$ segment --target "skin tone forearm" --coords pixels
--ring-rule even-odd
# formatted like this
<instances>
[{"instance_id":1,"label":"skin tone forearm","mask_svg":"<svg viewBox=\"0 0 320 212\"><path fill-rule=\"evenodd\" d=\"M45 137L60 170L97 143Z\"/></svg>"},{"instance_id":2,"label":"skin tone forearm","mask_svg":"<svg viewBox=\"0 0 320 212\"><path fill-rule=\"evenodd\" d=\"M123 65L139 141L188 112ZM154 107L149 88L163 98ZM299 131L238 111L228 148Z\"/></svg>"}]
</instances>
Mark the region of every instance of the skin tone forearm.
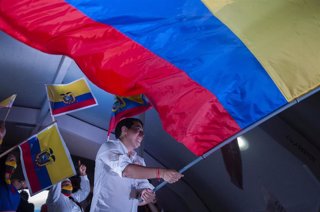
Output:
<instances>
[{"instance_id":1,"label":"skin tone forearm","mask_svg":"<svg viewBox=\"0 0 320 212\"><path fill-rule=\"evenodd\" d=\"M134 164L130 164L124 169L123 174L124 178L125 177L137 179L154 179L159 177L166 181L170 183L173 183L179 180L179 179L184 176L178 172L174 170L169 169L155 168L146 167Z\"/></svg>"},{"instance_id":2,"label":"skin tone forearm","mask_svg":"<svg viewBox=\"0 0 320 212\"><path fill-rule=\"evenodd\" d=\"M125 177L137 179L152 179L157 178L157 168L154 168L146 167L134 164L129 164L123 171L123 176Z\"/></svg>"}]
</instances>

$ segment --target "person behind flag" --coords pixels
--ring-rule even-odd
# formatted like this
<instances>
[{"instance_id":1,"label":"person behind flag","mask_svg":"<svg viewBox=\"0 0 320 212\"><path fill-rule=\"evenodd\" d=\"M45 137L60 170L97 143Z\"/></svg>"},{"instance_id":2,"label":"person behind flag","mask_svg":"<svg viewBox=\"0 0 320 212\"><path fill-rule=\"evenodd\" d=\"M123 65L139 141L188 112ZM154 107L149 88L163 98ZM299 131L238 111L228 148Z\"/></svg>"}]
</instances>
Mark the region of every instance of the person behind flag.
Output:
<instances>
[{"instance_id":1,"label":"person behind flag","mask_svg":"<svg viewBox=\"0 0 320 212\"><path fill-rule=\"evenodd\" d=\"M72 194L73 186L70 179L67 179L54 185L50 190L47 199L46 203L48 212L79 212L83 211L83 210L79 203L80 202L87 198L90 191L90 183L88 178L86 174L86 166L79 161L79 174L81 179L80 188L77 192L73 193Z\"/></svg>"},{"instance_id":2,"label":"person behind flag","mask_svg":"<svg viewBox=\"0 0 320 212\"><path fill-rule=\"evenodd\" d=\"M144 137L143 124L140 119L132 118L127 118L120 121L116 126L115 133L117 140L113 141L111 140L102 144L96 156L93 197L90 212L136 212L139 205L144 205L155 201L155 193L150 189L154 188L147 179L161 178L170 183L177 182L183 175L176 171L171 169L145 167L145 163L142 157L138 156L134 149L139 147ZM138 198L143 201L139 203Z\"/></svg>"},{"instance_id":3,"label":"person behind flag","mask_svg":"<svg viewBox=\"0 0 320 212\"><path fill-rule=\"evenodd\" d=\"M19 190L25 188L25 182L17 179L11 179L12 174L14 173L17 167L16 157L12 154L9 154L6 159L3 168L2 163L0 168L1 172L0 183L0 212L3 211L9 212L14 211L16 211L19 205L20 201L20 195L18 191Z\"/></svg>"}]
</instances>

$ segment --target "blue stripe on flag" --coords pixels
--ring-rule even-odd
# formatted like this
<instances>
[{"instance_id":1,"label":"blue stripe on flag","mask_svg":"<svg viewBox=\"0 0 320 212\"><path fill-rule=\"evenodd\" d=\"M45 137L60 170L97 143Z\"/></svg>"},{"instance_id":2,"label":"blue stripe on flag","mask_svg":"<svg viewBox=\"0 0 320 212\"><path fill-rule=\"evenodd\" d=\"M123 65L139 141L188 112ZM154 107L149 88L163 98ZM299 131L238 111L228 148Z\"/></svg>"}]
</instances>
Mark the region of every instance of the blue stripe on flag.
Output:
<instances>
[{"instance_id":1,"label":"blue stripe on flag","mask_svg":"<svg viewBox=\"0 0 320 212\"><path fill-rule=\"evenodd\" d=\"M167 0L157 1L141 0L137 1L125 0L121 1L115 0L97 0L93 2L89 0L66 0L71 4L88 16L95 20L112 26L132 39L187 73L190 77L215 95L242 129L283 105L287 102L265 70L241 41L205 7L200 0Z\"/></svg>"},{"instance_id":2,"label":"blue stripe on flag","mask_svg":"<svg viewBox=\"0 0 320 212\"><path fill-rule=\"evenodd\" d=\"M86 93L75 97L75 101L73 103L69 104L67 104L63 102L52 102L52 101L50 102L51 106L51 107L53 110L61 108L72 105L73 104L77 104L77 103L91 99L94 99L93 95L90 93Z\"/></svg>"},{"instance_id":3,"label":"blue stripe on flag","mask_svg":"<svg viewBox=\"0 0 320 212\"><path fill-rule=\"evenodd\" d=\"M47 170L45 166L38 166L35 164L36 156L37 154L41 152L38 138L36 137L32 137L28 142L30 146L31 154L35 172L37 176L42 188L46 188L51 185L52 185L52 183Z\"/></svg>"}]
</instances>

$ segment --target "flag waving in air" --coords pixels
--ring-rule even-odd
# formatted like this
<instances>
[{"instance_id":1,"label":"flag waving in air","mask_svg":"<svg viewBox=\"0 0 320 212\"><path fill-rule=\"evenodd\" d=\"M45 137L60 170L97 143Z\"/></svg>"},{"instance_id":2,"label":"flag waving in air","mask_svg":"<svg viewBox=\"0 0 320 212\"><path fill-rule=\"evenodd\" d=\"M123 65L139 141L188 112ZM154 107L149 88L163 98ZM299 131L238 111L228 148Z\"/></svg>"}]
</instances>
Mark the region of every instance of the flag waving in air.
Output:
<instances>
[{"instance_id":1,"label":"flag waving in air","mask_svg":"<svg viewBox=\"0 0 320 212\"><path fill-rule=\"evenodd\" d=\"M112 112L109 124L108 135L109 136L112 131L115 127L116 125L121 119L130 117L141 114L152 107L151 105L142 94L140 95L133 96L127 97L115 96L115 100L112 108Z\"/></svg>"},{"instance_id":2,"label":"flag waving in air","mask_svg":"<svg viewBox=\"0 0 320 212\"><path fill-rule=\"evenodd\" d=\"M48 85L46 86L48 99L49 99L51 114L54 116L62 115L68 113L79 110L91 107L97 105L97 102L91 91L91 90L84 78L79 79L68 84L60 84Z\"/></svg>"},{"instance_id":3,"label":"flag waving in air","mask_svg":"<svg viewBox=\"0 0 320 212\"><path fill-rule=\"evenodd\" d=\"M73 58L84 73L95 85L111 93L122 96L145 94L159 114L164 129L196 155L202 155L227 140L296 100L296 99L320 86L320 43L318 39L320 35L319 0L278 0L274 1L264 0L254 1L232 0L165 0L157 1L141 0L137 1L127 0L96 0L1 0L0 9L0 29L23 42L45 52L55 54L64 54Z\"/></svg>"},{"instance_id":4,"label":"flag waving in air","mask_svg":"<svg viewBox=\"0 0 320 212\"><path fill-rule=\"evenodd\" d=\"M72 176L76 174L73 163L71 159L70 154L57 128L57 124L53 124L30 138L25 142L19 146L21 154L21 161L24 175L28 185L29 190L32 195L37 193L55 184L64 179Z\"/></svg>"},{"instance_id":5,"label":"flag waving in air","mask_svg":"<svg viewBox=\"0 0 320 212\"><path fill-rule=\"evenodd\" d=\"M0 102L0 108L10 108L12 107L17 95L15 94L14 94L9 97Z\"/></svg>"}]
</instances>

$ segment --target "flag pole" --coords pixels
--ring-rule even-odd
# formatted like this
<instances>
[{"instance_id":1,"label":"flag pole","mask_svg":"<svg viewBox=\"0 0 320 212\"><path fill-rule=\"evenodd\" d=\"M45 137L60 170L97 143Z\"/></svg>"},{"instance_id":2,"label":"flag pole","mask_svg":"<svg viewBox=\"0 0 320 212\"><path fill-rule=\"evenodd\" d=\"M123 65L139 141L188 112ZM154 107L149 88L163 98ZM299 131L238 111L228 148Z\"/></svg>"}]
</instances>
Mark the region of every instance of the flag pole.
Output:
<instances>
[{"instance_id":1,"label":"flag pole","mask_svg":"<svg viewBox=\"0 0 320 212\"><path fill-rule=\"evenodd\" d=\"M201 161L206 158L214 152L216 151L225 145L229 143L245 133L259 125L267 120L272 117L287 109L296 104L316 93L320 91L320 86L312 91L294 100L286 105L283 106L277 110L265 117L256 122L252 125L242 130L236 134L232 136L222 143L216 146L203 155L198 157L194 160L181 169L180 168L179 173L183 173ZM168 182L164 181L163 182L156 186L153 191L155 192L164 187L167 183Z\"/></svg>"},{"instance_id":2,"label":"flag pole","mask_svg":"<svg viewBox=\"0 0 320 212\"><path fill-rule=\"evenodd\" d=\"M12 147L4 152L0 154L0 158L1 158L9 153L18 147L18 146L23 144L27 142L28 140L28 139Z\"/></svg>"},{"instance_id":3,"label":"flag pole","mask_svg":"<svg viewBox=\"0 0 320 212\"><path fill-rule=\"evenodd\" d=\"M7 119L12 107L8 107L10 108L8 109L5 117L3 121L4 122L6 122Z\"/></svg>"},{"instance_id":4,"label":"flag pole","mask_svg":"<svg viewBox=\"0 0 320 212\"><path fill-rule=\"evenodd\" d=\"M28 141L31 137L34 137L32 136L30 137L24 141L12 147L4 152L0 154L0 158L1 158L10 152L14 150L14 149ZM55 123L57 122L55 121L51 122L48 126L47 124L43 129L44 129L54 124Z\"/></svg>"}]
</instances>

